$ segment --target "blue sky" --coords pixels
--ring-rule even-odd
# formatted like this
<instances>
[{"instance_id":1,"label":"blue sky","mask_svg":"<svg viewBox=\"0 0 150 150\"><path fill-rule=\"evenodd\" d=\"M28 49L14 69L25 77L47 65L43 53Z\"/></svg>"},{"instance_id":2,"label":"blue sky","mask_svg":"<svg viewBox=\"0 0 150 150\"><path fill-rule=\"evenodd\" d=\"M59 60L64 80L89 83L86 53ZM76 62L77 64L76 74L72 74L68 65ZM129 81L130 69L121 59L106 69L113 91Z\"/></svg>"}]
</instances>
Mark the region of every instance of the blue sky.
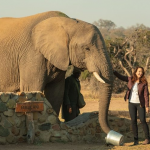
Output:
<instances>
[{"instance_id":1,"label":"blue sky","mask_svg":"<svg viewBox=\"0 0 150 150\"><path fill-rule=\"evenodd\" d=\"M55 10L63 12L72 18L75 18L91 23L100 19L110 20L114 22L117 26L118 27L122 26L126 28L137 24L137 23L142 24L142 23L147 26L150 27L150 0L0 0L0 17L20 17L27 16L47 11Z\"/></svg>"}]
</instances>

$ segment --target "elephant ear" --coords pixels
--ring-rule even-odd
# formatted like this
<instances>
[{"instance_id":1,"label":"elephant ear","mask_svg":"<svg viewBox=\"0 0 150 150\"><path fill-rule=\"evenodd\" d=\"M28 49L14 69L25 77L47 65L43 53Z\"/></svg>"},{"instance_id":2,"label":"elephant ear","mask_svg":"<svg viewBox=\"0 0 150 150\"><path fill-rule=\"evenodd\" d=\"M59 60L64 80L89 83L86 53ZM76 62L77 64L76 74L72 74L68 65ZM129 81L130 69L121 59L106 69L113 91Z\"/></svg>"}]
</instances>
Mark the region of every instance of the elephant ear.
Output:
<instances>
[{"instance_id":1,"label":"elephant ear","mask_svg":"<svg viewBox=\"0 0 150 150\"><path fill-rule=\"evenodd\" d=\"M68 44L68 36L66 32L57 19L50 18L43 21L37 25L35 27L32 32L32 37L35 48L37 50L42 53L47 60L56 67L60 69L61 70L66 71L68 67L69 63Z\"/></svg>"}]
</instances>

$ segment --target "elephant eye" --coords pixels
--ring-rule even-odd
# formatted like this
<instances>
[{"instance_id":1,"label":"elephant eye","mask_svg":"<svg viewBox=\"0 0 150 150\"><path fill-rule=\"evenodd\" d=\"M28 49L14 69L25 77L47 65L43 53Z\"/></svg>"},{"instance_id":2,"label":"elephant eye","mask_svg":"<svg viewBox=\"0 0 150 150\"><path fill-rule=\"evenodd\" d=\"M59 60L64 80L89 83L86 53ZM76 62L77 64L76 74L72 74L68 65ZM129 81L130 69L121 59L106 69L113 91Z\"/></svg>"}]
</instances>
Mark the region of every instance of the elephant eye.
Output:
<instances>
[{"instance_id":1,"label":"elephant eye","mask_svg":"<svg viewBox=\"0 0 150 150\"><path fill-rule=\"evenodd\" d=\"M89 51L91 49L88 48L84 48Z\"/></svg>"}]
</instances>

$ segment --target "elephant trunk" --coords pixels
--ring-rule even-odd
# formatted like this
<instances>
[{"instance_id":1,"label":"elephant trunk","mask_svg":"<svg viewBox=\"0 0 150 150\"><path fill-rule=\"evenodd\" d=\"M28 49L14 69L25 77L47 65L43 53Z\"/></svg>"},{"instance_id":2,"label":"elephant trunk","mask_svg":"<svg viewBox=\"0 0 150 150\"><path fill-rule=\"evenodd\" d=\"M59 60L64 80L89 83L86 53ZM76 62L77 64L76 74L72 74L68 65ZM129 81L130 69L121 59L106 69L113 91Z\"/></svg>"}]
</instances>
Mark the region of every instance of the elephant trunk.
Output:
<instances>
[{"instance_id":1,"label":"elephant trunk","mask_svg":"<svg viewBox=\"0 0 150 150\"><path fill-rule=\"evenodd\" d=\"M112 81L113 77L110 76L110 78L109 82L100 82L99 85L101 90L99 102L99 122L103 131L107 134L106 141L106 143L116 145L123 145L124 141L124 138L122 134L121 136L121 134L114 131L110 129L108 122L108 111L111 97L112 91L112 86L113 82Z\"/></svg>"},{"instance_id":2,"label":"elephant trunk","mask_svg":"<svg viewBox=\"0 0 150 150\"><path fill-rule=\"evenodd\" d=\"M95 76L99 82L100 89L99 100L99 122L102 129L107 135L106 140L106 142L115 145L123 145L124 141L124 137L121 134L114 131L110 129L108 122L108 113L111 97L113 86L113 75L112 66L110 61L107 56L105 60L103 55L103 59L101 61L101 63L96 62L98 70L99 71L95 71L97 72L96 74L93 70L94 77ZM107 55L105 52L105 56ZM101 56L102 57L102 53Z\"/></svg>"},{"instance_id":3,"label":"elephant trunk","mask_svg":"<svg viewBox=\"0 0 150 150\"><path fill-rule=\"evenodd\" d=\"M100 85L99 84L101 91L99 99L99 122L103 131L107 134L108 134L111 129L110 128L108 124L108 112L111 96L112 90L112 86L111 84L103 83L105 84L99 83Z\"/></svg>"}]
</instances>

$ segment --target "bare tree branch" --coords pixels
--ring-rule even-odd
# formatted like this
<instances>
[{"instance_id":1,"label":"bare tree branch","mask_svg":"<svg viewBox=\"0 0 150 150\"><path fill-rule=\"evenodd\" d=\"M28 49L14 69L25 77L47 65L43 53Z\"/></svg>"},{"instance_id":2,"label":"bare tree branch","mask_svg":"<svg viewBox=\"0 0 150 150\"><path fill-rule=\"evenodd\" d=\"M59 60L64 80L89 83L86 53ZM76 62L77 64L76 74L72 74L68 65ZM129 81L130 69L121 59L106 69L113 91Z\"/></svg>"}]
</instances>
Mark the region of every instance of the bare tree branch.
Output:
<instances>
[{"instance_id":1,"label":"bare tree branch","mask_svg":"<svg viewBox=\"0 0 150 150\"><path fill-rule=\"evenodd\" d=\"M144 66L145 73L147 70L148 68L149 70L149 65L150 57L148 57L146 63L145 68Z\"/></svg>"},{"instance_id":2,"label":"bare tree branch","mask_svg":"<svg viewBox=\"0 0 150 150\"><path fill-rule=\"evenodd\" d=\"M127 75L128 76L132 76L130 74L124 66L123 67L122 61L119 60L119 63L121 67L125 72Z\"/></svg>"},{"instance_id":3,"label":"bare tree branch","mask_svg":"<svg viewBox=\"0 0 150 150\"><path fill-rule=\"evenodd\" d=\"M131 63L131 59L130 62L127 58L127 54L128 56L131 52L133 52L134 49L132 45L131 50L127 49L126 48L127 53L126 52L124 58L127 63L131 69L132 67L133 69L133 65Z\"/></svg>"}]
</instances>

